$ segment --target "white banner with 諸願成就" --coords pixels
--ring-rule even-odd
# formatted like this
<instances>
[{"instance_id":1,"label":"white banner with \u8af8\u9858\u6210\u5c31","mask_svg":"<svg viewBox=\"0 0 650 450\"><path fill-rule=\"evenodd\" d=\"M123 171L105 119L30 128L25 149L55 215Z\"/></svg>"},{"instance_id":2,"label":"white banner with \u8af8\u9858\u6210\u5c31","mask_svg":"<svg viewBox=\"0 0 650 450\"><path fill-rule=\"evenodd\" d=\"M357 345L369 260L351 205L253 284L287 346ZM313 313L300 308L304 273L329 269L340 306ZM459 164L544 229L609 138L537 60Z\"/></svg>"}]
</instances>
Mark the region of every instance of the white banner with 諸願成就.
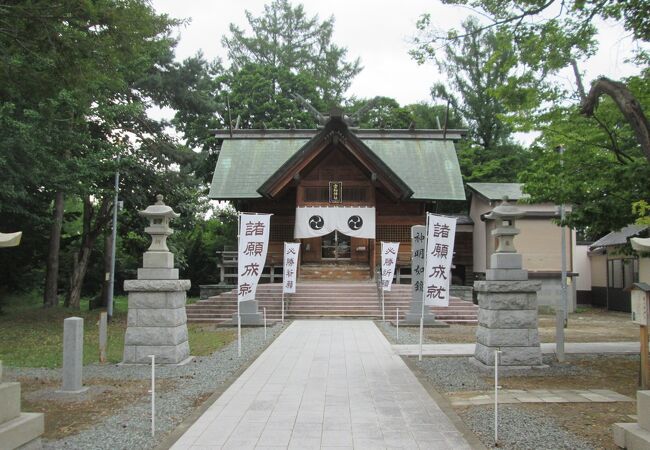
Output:
<instances>
[{"instance_id":1,"label":"white banner with \u8af8\u9858\u6210\u5c31","mask_svg":"<svg viewBox=\"0 0 650 450\"><path fill-rule=\"evenodd\" d=\"M294 238L298 239L318 237L326 235L336 230L348 236L362 238L375 239L375 207L297 207L296 212Z\"/></svg>"},{"instance_id":2,"label":"white banner with \u8af8\u9858\u6210\u5c31","mask_svg":"<svg viewBox=\"0 0 650 450\"><path fill-rule=\"evenodd\" d=\"M456 225L456 218L431 214L427 214L426 229L426 239L424 285L424 300L426 305L435 306L449 306L449 291Z\"/></svg>"},{"instance_id":3,"label":"white banner with \u8af8\u9858\u6210\u5c31","mask_svg":"<svg viewBox=\"0 0 650 450\"><path fill-rule=\"evenodd\" d=\"M238 264L238 287L237 292L239 302L243 302L255 299L256 288L265 264L268 247L271 214L250 214L242 213L239 217Z\"/></svg>"},{"instance_id":4,"label":"white banner with \u8af8\u9858\u6210\u5c31","mask_svg":"<svg viewBox=\"0 0 650 450\"><path fill-rule=\"evenodd\" d=\"M381 278L382 290L390 292L398 256L399 242L395 243L391 242L381 242Z\"/></svg>"},{"instance_id":5,"label":"white banner with \u8af8\u9858\u6210\u5c31","mask_svg":"<svg viewBox=\"0 0 650 450\"><path fill-rule=\"evenodd\" d=\"M283 293L295 293L296 287L296 280L300 243L291 243L285 242L284 247L283 281Z\"/></svg>"}]
</instances>

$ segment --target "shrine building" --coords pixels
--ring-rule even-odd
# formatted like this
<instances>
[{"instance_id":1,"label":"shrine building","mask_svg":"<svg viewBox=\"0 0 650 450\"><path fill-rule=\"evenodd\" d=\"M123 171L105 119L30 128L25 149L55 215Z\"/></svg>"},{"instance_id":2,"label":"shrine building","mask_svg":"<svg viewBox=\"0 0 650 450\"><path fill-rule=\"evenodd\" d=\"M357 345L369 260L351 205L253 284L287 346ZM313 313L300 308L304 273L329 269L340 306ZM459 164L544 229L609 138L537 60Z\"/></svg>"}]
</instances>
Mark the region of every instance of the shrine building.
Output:
<instances>
[{"instance_id":1,"label":"shrine building","mask_svg":"<svg viewBox=\"0 0 650 450\"><path fill-rule=\"evenodd\" d=\"M410 265L411 226L425 224L426 212L445 214L444 207L457 202L465 202L465 192L454 144L464 135L465 130L371 130L355 128L341 111L333 110L319 129L264 130L242 129L214 131L221 144L209 196L213 200L230 201L239 212L272 213L267 264L281 263L284 242L301 242L300 275L314 267L339 266L352 267L362 272L362 278L371 279L375 268L379 263L380 242L400 242L398 268L408 276ZM473 280L472 255L472 227L470 218L462 217L458 222L453 274L455 284L471 284Z\"/></svg>"}]
</instances>

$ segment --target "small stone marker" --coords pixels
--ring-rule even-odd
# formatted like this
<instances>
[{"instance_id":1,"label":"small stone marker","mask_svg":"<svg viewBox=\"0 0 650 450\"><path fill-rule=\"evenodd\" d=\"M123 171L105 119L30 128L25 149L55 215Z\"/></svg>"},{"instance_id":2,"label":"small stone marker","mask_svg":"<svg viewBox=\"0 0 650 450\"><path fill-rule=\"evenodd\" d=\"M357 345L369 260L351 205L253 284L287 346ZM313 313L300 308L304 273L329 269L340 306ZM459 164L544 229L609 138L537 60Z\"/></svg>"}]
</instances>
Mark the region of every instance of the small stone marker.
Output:
<instances>
[{"instance_id":1,"label":"small stone marker","mask_svg":"<svg viewBox=\"0 0 650 450\"><path fill-rule=\"evenodd\" d=\"M107 312L101 312L99 322L99 362L103 364L106 362L107 344Z\"/></svg>"},{"instance_id":2,"label":"small stone marker","mask_svg":"<svg viewBox=\"0 0 650 450\"><path fill-rule=\"evenodd\" d=\"M61 392L68 393L80 393L86 390L82 385L83 351L83 319L78 317L71 317L64 320L63 357L63 379Z\"/></svg>"}]
</instances>

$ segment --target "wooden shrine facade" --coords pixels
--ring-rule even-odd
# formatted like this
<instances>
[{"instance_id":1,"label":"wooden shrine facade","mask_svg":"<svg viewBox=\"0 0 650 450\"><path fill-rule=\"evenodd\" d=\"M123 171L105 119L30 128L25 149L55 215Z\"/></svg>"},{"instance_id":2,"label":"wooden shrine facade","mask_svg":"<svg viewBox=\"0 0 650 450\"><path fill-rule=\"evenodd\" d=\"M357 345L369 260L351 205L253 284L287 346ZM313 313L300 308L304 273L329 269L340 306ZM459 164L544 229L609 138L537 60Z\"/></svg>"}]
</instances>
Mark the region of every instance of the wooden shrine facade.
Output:
<instances>
[{"instance_id":1,"label":"wooden shrine facade","mask_svg":"<svg viewBox=\"0 0 650 450\"><path fill-rule=\"evenodd\" d=\"M333 112L321 130L236 130L216 133L218 138L223 139L210 193L210 198L231 201L238 211L272 213L269 254L274 264L281 264L283 242L301 242L301 264L354 264L374 268L379 262L380 241L400 242L399 265L410 267L410 234L412 226L424 224L427 211L436 211L438 201L465 201L465 196L454 145L463 132L456 130L360 130L349 127L343 115ZM296 238L301 232L296 220L300 208L334 212L360 211L373 216L374 226L361 237L344 233L340 227L324 235ZM459 221L454 262L461 273L471 273L471 228ZM318 224L310 223L313 234L318 234ZM470 282L463 277L456 282ZM320 213L310 217L321 217Z\"/></svg>"}]
</instances>

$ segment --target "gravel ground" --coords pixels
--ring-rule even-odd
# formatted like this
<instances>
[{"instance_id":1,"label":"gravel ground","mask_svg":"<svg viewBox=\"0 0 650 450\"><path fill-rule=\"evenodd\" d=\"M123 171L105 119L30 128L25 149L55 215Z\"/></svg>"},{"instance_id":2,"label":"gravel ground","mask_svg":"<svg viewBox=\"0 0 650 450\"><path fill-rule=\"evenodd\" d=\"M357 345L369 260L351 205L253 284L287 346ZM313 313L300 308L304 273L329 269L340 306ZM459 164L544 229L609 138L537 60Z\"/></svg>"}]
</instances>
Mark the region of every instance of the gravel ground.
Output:
<instances>
[{"instance_id":1,"label":"gravel ground","mask_svg":"<svg viewBox=\"0 0 650 450\"><path fill-rule=\"evenodd\" d=\"M588 449L592 446L567 431L548 417L528 411L516 406L502 406L499 410L499 432L500 448L517 449ZM493 372L486 370L479 370L470 357L425 357L422 362L416 360L416 366L434 387L441 393L464 391L479 391L493 389ZM481 440L488 447L493 446L494 432L494 412L492 407L476 406L457 411L465 423ZM569 364L558 364L553 356L547 354L542 361L549 367L542 369L516 370L516 376L533 376L537 377L581 375L588 376L589 370ZM392 344L419 344L419 328L400 328L398 340L395 336L395 327L388 323L376 322L378 327ZM437 343L425 339L424 343Z\"/></svg>"},{"instance_id":2,"label":"gravel ground","mask_svg":"<svg viewBox=\"0 0 650 450\"><path fill-rule=\"evenodd\" d=\"M386 320L386 322L376 321L375 323L387 338L391 344L419 344L419 327L405 327L400 325L399 330L399 339L396 338L396 327ZM424 335L423 339L423 343L428 344L432 344L439 343L428 339Z\"/></svg>"},{"instance_id":3,"label":"gravel ground","mask_svg":"<svg viewBox=\"0 0 650 450\"><path fill-rule=\"evenodd\" d=\"M500 406L499 411L499 448L520 450L527 449L535 450L542 449L556 450L563 449L580 450L593 448L592 446L562 428L547 416L523 410L515 406ZM482 406L465 409L460 414L463 420L479 437L484 444L489 447L494 447L494 411L492 407Z\"/></svg>"},{"instance_id":4,"label":"gravel ground","mask_svg":"<svg viewBox=\"0 0 650 450\"><path fill-rule=\"evenodd\" d=\"M58 440L43 441L44 449L104 449L108 450L127 449L143 449L152 448L181 423L195 408L195 400L200 397L211 394L227 381L242 367L251 363L265 347L271 341L280 334L284 327L278 324L267 330L268 340L264 341L264 328L246 328L242 330L242 358L237 357L237 341L232 342L210 356L199 357L187 365L179 367L157 367L156 372L157 379L165 378L174 380L174 388L156 397L156 436L153 440L150 435L150 397L145 395L136 403L107 418L102 422L75 435ZM117 380L129 380L150 379L150 366L108 366L90 365L84 367L84 379L99 378ZM13 378L23 376L61 379L60 369L5 368L7 376Z\"/></svg>"}]
</instances>

